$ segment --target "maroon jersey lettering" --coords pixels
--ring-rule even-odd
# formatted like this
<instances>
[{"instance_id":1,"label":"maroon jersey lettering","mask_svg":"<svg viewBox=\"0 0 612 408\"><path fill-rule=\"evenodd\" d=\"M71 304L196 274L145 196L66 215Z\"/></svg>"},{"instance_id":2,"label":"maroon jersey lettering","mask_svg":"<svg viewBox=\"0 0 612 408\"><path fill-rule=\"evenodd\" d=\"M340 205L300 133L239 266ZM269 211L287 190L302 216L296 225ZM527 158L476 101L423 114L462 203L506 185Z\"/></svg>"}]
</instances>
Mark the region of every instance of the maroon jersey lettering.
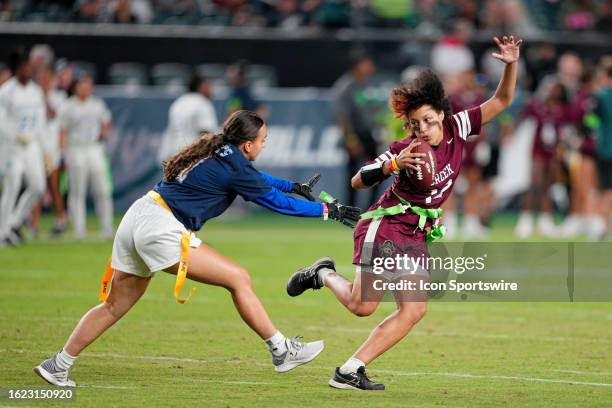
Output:
<instances>
[{"instance_id":1,"label":"maroon jersey lettering","mask_svg":"<svg viewBox=\"0 0 612 408\"><path fill-rule=\"evenodd\" d=\"M437 166L437 170L431 190L420 190L412 182L404 169L396 176L392 185L370 209L381 207L390 207L400 203L394 193L399 195L414 205L425 208L438 208L449 197L460 170L464 145L468 136L479 134L481 129L481 116L480 105L453 115L443 121L443 138L439 145L434 148ZM401 152L412 140L411 136L391 144L389 150L377 157L372 163L388 160ZM414 219L411 214L395 216L400 219L406 217L406 222L410 222L407 218Z\"/></svg>"}]
</instances>

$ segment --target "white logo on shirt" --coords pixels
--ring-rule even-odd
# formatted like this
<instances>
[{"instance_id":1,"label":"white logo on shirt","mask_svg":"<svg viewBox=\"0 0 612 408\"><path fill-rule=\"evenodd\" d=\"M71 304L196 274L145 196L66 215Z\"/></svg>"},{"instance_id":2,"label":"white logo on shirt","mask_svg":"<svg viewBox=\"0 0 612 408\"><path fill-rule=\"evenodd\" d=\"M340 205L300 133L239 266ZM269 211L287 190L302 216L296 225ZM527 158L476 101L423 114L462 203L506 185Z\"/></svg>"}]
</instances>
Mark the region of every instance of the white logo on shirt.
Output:
<instances>
[{"instance_id":1,"label":"white logo on shirt","mask_svg":"<svg viewBox=\"0 0 612 408\"><path fill-rule=\"evenodd\" d=\"M221 157L225 157L233 153L233 151L229 145L224 145L218 149L217 150L215 153Z\"/></svg>"}]
</instances>

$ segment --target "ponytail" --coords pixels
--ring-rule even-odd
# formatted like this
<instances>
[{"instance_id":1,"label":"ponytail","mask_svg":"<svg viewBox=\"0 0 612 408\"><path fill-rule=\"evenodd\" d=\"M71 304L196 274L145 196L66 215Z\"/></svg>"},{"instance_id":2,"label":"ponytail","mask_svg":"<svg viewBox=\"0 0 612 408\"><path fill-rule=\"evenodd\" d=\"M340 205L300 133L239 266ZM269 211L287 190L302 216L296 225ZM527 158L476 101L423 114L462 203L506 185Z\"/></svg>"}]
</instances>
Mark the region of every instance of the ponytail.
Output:
<instances>
[{"instance_id":1,"label":"ponytail","mask_svg":"<svg viewBox=\"0 0 612 408\"><path fill-rule=\"evenodd\" d=\"M208 158L220 147L224 144L229 143L239 146L248 141L254 141L257 137L260 128L264 125L264 121L255 113L249 111L241 110L230 115L224 123L223 133L219 134L214 134L210 132L205 132L201 134L200 138L176 154L168 160L163 162L164 181L172 181L189 171L201 161Z\"/></svg>"},{"instance_id":2,"label":"ponytail","mask_svg":"<svg viewBox=\"0 0 612 408\"><path fill-rule=\"evenodd\" d=\"M171 181L177 178L180 174L186 170L190 170L197 163L201 160L207 158L224 143L223 134L215 134L208 132L204 132L200 138L169 159L163 162L163 166L164 180Z\"/></svg>"}]
</instances>

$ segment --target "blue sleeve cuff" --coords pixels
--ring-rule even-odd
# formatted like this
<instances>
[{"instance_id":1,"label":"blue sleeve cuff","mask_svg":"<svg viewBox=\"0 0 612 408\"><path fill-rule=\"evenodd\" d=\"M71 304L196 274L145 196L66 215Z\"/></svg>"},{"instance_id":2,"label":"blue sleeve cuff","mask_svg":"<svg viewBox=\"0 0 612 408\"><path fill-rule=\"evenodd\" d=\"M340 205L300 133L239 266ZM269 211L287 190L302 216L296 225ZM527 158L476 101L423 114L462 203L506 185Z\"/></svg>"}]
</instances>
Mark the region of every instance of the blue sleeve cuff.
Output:
<instances>
[{"instance_id":1,"label":"blue sleeve cuff","mask_svg":"<svg viewBox=\"0 0 612 408\"><path fill-rule=\"evenodd\" d=\"M271 210L285 215L307 217L321 217L323 214L323 204L299 199L284 194L274 187L272 187L271 191L263 197L257 198L254 202Z\"/></svg>"},{"instance_id":2,"label":"blue sleeve cuff","mask_svg":"<svg viewBox=\"0 0 612 408\"><path fill-rule=\"evenodd\" d=\"M260 171L260 173L268 185L274 187L283 192L291 192L294 183L288 180L274 177Z\"/></svg>"}]
</instances>

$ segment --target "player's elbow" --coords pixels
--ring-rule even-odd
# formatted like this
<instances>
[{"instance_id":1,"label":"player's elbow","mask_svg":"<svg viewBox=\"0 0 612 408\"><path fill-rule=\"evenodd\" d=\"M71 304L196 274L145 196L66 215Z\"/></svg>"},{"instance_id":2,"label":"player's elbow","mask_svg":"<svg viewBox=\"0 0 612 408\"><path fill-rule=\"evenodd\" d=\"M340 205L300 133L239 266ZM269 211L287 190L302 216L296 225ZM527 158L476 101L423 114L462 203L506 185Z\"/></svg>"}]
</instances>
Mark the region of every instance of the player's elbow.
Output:
<instances>
[{"instance_id":1,"label":"player's elbow","mask_svg":"<svg viewBox=\"0 0 612 408\"><path fill-rule=\"evenodd\" d=\"M513 98L513 93L507 92L508 93L504 93L497 95L495 95L496 109L499 113L503 112L504 111L511 105Z\"/></svg>"},{"instance_id":2,"label":"player's elbow","mask_svg":"<svg viewBox=\"0 0 612 408\"><path fill-rule=\"evenodd\" d=\"M351 180L351 187L354 189L363 189L367 187L363 182L360 173L358 173L354 175Z\"/></svg>"}]
</instances>

